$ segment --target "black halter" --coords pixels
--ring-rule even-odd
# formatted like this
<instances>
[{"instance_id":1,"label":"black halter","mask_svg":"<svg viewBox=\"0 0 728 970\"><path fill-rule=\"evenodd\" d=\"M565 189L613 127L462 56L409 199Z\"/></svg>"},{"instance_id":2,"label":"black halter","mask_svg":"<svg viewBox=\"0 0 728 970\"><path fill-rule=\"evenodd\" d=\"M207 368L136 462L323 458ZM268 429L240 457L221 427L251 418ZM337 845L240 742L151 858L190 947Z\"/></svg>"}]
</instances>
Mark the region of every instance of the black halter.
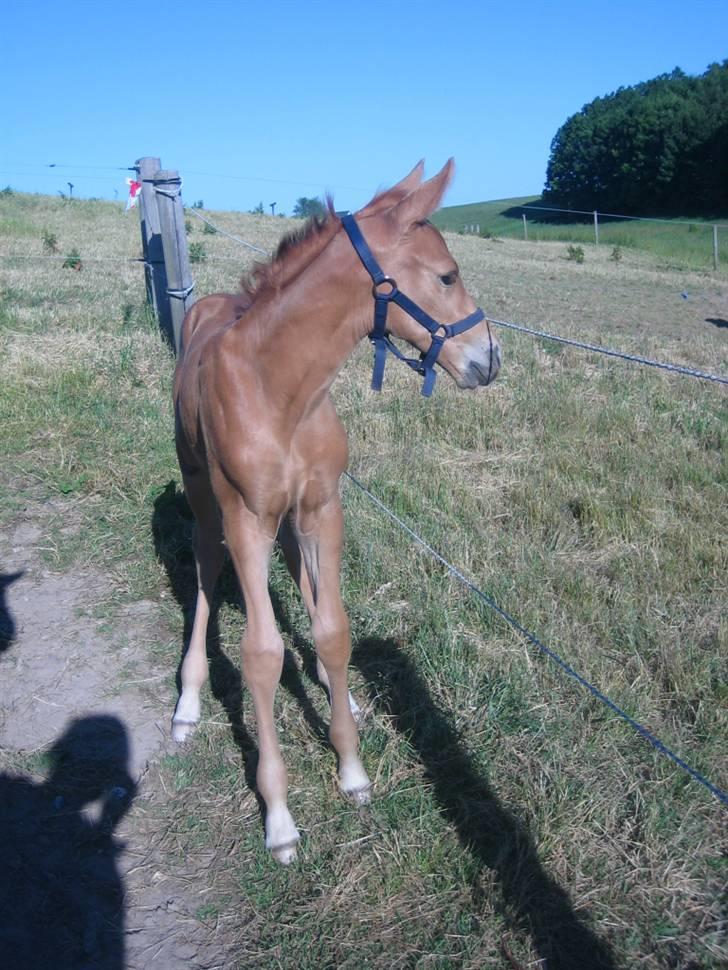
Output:
<instances>
[{"instance_id":1,"label":"black halter","mask_svg":"<svg viewBox=\"0 0 728 970\"><path fill-rule=\"evenodd\" d=\"M372 253L353 215L344 215L342 219L342 224L353 246L373 281L372 290L375 302L374 325L369 336L376 349L371 387L377 391L381 390L384 374L387 350L425 378L421 394L429 397L434 389L436 378L434 366L445 340L467 331L485 318L484 312L479 308L467 317L448 325L439 323L397 288L395 280L385 275ZM390 302L394 302L431 334L432 340L429 348L418 359L406 357L392 341L386 329L387 310ZM381 291L380 286L388 286L388 290Z\"/></svg>"}]
</instances>

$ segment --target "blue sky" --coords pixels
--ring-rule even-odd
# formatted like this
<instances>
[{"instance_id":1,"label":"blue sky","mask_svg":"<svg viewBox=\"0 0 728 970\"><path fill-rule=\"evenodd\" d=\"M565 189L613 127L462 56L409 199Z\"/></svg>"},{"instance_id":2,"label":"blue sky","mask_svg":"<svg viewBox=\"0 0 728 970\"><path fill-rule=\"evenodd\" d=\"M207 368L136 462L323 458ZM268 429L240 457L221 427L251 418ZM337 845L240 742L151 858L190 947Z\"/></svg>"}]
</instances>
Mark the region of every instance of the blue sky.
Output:
<instances>
[{"instance_id":1,"label":"blue sky","mask_svg":"<svg viewBox=\"0 0 728 970\"><path fill-rule=\"evenodd\" d=\"M73 181L75 195L111 198L125 196L124 169L142 155L154 155L183 174L185 202L203 199L207 208L250 209L259 202L290 213L297 198L332 191L338 208L357 208L379 187L398 181L422 156L432 174L453 154L458 171L446 205L539 193L542 188L551 139L565 119L595 97L679 67L693 75L728 57L728 2L724 0L599 0L466 2L462 0L369 0L355 4L332 0L237 2L233 0L161 0L145 5L76 0L20 2L9 0L3 22L0 183L21 190L54 193Z\"/></svg>"}]
</instances>

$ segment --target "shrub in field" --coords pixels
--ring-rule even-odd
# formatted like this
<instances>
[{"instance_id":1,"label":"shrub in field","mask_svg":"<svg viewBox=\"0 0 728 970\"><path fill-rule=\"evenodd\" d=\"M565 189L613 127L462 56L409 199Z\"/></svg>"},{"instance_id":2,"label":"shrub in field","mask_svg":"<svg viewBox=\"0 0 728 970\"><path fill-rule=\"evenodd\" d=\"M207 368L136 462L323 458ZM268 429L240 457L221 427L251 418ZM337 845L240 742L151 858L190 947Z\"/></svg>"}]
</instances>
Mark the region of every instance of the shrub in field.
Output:
<instances>
[{"instance_id":1,"label":"shrub in field","mask_svg":"<svg viewBox=\"0 0 728 970\"><path fill-rule=\"evenodd\" d=\"M610 260L614 262L619 262L622 258L622 252L620 246L614 246L610 255Z\"/></svg>"},{"instance_id":2,"label":"shrub in field","mask_svg":"<svg viewBox=\"0 0 728 970\"><path fill-rule=\"evenodd\" d=\"M44 252L50 255L58 253L58 240L56 234L53 233L47 230L43 230L42 235L42 240Z\"/></svg>"},{"instance_id":3,"label":"shrub in field","mask_svg":"<svg viewBox=\"0 0 728 970\"><path fill-rule=\"evenodd\" d=\"M192 224L190 220L185 220L185 231L186 235L190 235L192 232Z\"/></svg>"},{"instance_id":4,"label":"shrub in field","mask_svg":"<svg viewBox=\"0 0 728 970\"><path fill-rule=\"evenodd\" d=\"M567 259L579 263L583 263L585 257L583 247L576 245L569 245L567 249Z\"/></svg>"},{"instance_id":5,"label":"shrub in field","mask_svg":"<svg viewBox=\"0 0 728 970\"><path fill-rule=\"evenodd\" d=\"M293 216L297 218L325 217L327 211L325 203L318 197L309 198L305 197L300 197L296 202L293 211Z\"/></svg>"},{"instance_id":6,"label":"shrub in field","mask_svg":"<svg viewBox=\"0 0 728 970\"><path fill-rule=\"evenodd\" d=\"M207 254L202 243L195 242L190 244L189 249L189 256L190 262L195 263L203 262L207 258Z\"/></svg>"},{"instance_id":7,"label":"shrub in field","mask_svg":"<svg viewBox=\"0 0 728 970\"><path fill-rule=\"evenodd\" d=\"M63 263L63 268L70 268L79 271L82 269L82 263L80 254L76 248L73 248L66 256Z\"/></svg>"},{"instance_id":8,"label":"shrub in field","mask_svg":"<svg viewBox=\"0 0 728 970\"><path fill-rule=\"evenodd\" d=\"M0 195L6 196L10 196L14 194L14 191L11 186L8 185L0 191Z\"/></svg>"},{"instance_id":9,"label":"shrub in field","mask_svg":"<svg viewBox=\"0 0 728 970\"><path fill-rule=\"evenodd\" d=\"M203 234L216 234L217 232L216 228L208 223L204 223Z\"/></svg>"}]
</instances>

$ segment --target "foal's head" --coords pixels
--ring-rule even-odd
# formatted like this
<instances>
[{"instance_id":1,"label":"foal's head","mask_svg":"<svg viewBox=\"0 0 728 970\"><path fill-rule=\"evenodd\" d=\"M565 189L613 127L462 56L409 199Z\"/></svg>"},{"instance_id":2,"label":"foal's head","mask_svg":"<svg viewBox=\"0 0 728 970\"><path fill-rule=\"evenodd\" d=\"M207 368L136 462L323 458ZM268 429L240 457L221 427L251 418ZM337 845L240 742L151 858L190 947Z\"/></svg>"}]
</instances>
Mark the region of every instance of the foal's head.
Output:
<instances>
[{"instance_id":1,"label":"foal's head","mask_svg":"<svg viewBox=\"0 0 728 970\"><path fill-rule=\"evenodd\" d=\"M396 280L398 289L412 299L433 318L443 324L451 324L470 316L477 308L462 282L458 266L440 233L428 220L440 203L452 178L454 167L452 158L435 177L415 187L393 205L383 211L376 204L376 199L357 215L361 226L384 271ZM437 360L461 388L473 388L491 383L497 375L501 362L500 348L486 319L468 330L446 340ZM420 351L426 352L431 342L430 334L400 307L391 305L387 325L394 336L402 338ZM418 166L406 179L409 188L415 174L422 171Z\"/></svg>"}]
</instances>

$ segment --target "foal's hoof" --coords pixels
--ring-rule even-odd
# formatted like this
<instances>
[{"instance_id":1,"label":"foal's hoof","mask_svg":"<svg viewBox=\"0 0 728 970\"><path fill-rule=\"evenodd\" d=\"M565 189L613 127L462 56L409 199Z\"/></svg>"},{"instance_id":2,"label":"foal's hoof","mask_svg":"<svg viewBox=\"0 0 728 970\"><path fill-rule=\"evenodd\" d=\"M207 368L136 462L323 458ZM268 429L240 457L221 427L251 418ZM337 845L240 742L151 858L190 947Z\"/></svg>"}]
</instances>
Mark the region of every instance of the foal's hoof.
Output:
<instances>
[{"instance_id":1,"label":"foal's hoof","mask_svg":"<svg viewBox=\"0 0 728 970\"><path fill-rule=\"evenodd\" d=\"M297 841L289 844L270 849L273 858L282 865L288 865L296 859L297 853Z\"/></svg>"},{"instance_id":2,"label":"foal's hoof","mask_svg":"<svg viewBox=\"0 0 728 970\"><path fill-rule=\"evenodd\" d=\"M175 742L181 744L188 740L194 733L197 727L198 722L187 721L179 719L173 719L172 724L172 737Z\"/></svg>"},{"instance_id":3,"label":"foal's hoof","mask_svg":"<svg viewBox=\"0 0 728 970\"><path fill-rule=\"evenodd\" d=\"M371 783L367 785L343 792L347 799L351 800L356 806L363 806L369 804L371 800L372 789L373 787Z\"/></svg>"}]
</instances>

